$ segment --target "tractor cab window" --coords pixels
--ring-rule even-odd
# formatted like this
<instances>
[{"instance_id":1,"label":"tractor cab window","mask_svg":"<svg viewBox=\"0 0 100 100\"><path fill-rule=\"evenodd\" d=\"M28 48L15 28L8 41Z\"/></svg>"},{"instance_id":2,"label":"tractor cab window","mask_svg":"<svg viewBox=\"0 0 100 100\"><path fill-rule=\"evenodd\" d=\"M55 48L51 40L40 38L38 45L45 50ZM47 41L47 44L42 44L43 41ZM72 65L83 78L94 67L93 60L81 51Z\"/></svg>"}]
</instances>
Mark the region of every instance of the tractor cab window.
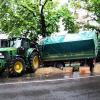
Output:
<instances>
[{"instance_id":1,"label":"tractor cab window","mask_svg":"<svg viewBox=\"0 0 100 100\"><path fill-rule=\"evenodd\" d=\"M23 40L19 39L13 39L15 40L10 40L10 47L14 47L17 48L21 47L21 41Z\"/></svg>"},{"instance_id":2,"label":"tractor cab window","mask_svg":"<svg viewBox=\"0 0 100 100\"><path fill-rule=\"evenodd\" d=\"M26 49L28 49L30 47L30 43L29 40L21 38L19 38L15 39L17 38L10 40L10 47L13 47L18 48L22 47Z\"/></svg>"},{"instance_id":3,"label":"tractor cab window","mask_svg":"<svg viewBox=\"0 0 100 100\"><path fill-rule=\"evenodd\" d=\"M22 43L22 47L26 48L26 49L30 47L30 44L28 40L23 40Z\"/></svg>"}]
</instances>

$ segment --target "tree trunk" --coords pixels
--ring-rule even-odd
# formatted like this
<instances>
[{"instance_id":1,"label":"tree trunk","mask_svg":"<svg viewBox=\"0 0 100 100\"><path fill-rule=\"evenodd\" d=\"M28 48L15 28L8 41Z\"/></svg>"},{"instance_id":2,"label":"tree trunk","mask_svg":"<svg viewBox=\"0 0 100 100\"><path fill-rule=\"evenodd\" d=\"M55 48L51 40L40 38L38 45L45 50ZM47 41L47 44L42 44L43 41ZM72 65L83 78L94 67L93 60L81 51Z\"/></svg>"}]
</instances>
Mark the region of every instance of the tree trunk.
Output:
<instances>
[{"instance_id":1,"label":"tree trunk","mask_svg":"<svg viewBox=\"0 0 100 100\"><path fill-rule=\"evenodd\" d=\"M40 23L41 29L41 33L43 37L46 37L46 26L45 21L44 12L41 12L40 17Z\"/></svg>"},{"instance_id":2,"label":"tree trunk","mask_svg":"<svg viewBox=\"0 0 100 100\"><path fill-rule=\"evenodd\" d=\"M44 37L46 37L46 31L47 33L46 27L46 23L44 13L44 8L46 4L48 1L49 0L45 0L44 4L43 5L41 4L41 0L40 1L40 6L42 6L41 8L40 15L40 25L41 29L40 27L41 31L41 35Z\"/></svg>"}]
</instances>

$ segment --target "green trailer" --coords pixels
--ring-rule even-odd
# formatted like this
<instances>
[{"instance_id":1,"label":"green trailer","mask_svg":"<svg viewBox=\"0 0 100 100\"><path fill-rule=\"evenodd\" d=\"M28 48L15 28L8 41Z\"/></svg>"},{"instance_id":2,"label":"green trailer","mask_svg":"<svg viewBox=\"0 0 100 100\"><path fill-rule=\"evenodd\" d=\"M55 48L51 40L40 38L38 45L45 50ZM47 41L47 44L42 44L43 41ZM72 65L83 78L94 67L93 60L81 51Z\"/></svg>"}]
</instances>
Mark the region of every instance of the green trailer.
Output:
<instances>
[{"instance_id":1,"label":"green trailer","mask_svg":"<svg viewBox=\"0 0 100 100\"><path fill-rule=\"evenodd\" d=\"M49 65L47 64L58 67L61 66L65 66L65 62L69 61L67 62L79 61L81 65L84 64L88 63L88 64L92 65L91 62L93 63L93 60L96 59L98 52L98 41L97 36L95 31L85 31L75 34L69 34L57 36L53 36L47 37L41 40L39 44L40 45L40 49L42 57L42 60L46 67L47 66Z\"/></svg>"}]
</instances>

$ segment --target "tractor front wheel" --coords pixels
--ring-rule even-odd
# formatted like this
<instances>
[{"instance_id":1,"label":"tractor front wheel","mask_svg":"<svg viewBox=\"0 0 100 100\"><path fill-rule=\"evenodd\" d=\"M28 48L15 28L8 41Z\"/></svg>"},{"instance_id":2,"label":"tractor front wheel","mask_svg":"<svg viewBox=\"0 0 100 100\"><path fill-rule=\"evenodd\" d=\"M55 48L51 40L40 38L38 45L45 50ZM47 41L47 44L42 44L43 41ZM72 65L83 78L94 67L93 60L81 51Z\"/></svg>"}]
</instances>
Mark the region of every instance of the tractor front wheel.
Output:
<instances>
[{"instance_id":1,"label":"tractor front wheel","mask_svg":"<svg viewBox=\"0 0 100 100\"><path fill-rule=\"evenodd\" d=\"M17 76L22 75L23 71L24 73L25 67L25 63L23 59L21 58L15 58L17 59L13 59L10 64L9 71L9 75Z\"/></svg>"}]
</instances>

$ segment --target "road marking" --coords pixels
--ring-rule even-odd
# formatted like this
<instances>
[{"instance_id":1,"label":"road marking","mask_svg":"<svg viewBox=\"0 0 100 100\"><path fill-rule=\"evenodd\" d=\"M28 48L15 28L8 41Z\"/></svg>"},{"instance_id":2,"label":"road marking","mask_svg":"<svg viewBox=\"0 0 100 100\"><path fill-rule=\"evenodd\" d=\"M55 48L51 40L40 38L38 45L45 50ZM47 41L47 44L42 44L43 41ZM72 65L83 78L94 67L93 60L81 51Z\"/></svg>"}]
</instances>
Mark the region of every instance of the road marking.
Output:
<instances>
[{"instance_id":1,"label":"road marking","mask_svg":"<svg viewBox=\"0 0 100 100\"><path fill-rule=\"evenodd\" d=\"M100 75L95 75L95 76L81 77L72 78L68 78L56 79L48 80L50 79L46 80L42 80L30 81L17 82L13 82L9 83L11 82L7 83L0 83L0 86L9 85L23 84L34 83L39 83L50 82L54 82L68 80L74 80L83 79L96 77L100 77Z\"/></svg>"}]
</instances>

